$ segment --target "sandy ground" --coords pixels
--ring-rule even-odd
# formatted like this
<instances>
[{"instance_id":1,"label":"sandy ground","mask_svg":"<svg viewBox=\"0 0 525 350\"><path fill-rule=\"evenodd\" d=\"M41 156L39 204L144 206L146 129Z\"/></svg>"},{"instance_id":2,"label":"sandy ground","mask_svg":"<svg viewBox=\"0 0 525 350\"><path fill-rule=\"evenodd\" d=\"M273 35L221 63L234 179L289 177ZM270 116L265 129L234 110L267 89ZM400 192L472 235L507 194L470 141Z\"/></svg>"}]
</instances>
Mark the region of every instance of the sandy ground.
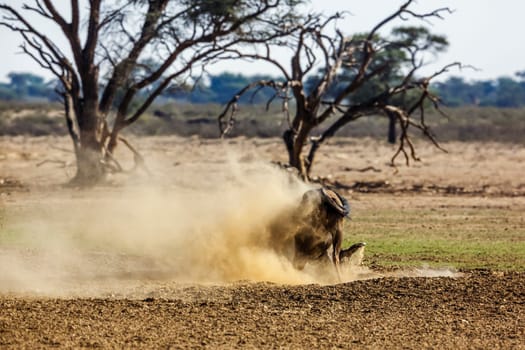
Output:
<instances>
[{"instance_id":1,"label":"sandy ground","mask_svg":"<svg viewBox=\"0 0 525 350\"><path fill-rule=\"evenodd\" d=\"M284 161L279 140L269 139L200 140L196 138L150 138L134 140L145 157L150 174L142 172L111 177L108 185L91 192L60 187L74 172L67 138L0 138L0 220L5 234L0 252L0 347L13 349L50 347L73 348L275 348L504 349L525 349L525 274L484 270L458 272L425 270L373 271L363 266L345 276L345 283L335 283L325 271L298 273L283 261L258 246L259 240L253 235L274 212L296 198L305 189L268 167L268 160ZM403 208L432 206L436 200L475 209L477 205L525 207L525 148L516 145L447 143L448 155L423 144L418 145L422 162L393 169L388 164L394 148L372 140L337 139L321 150L314 174L341 186L341 191L362 210L370 207ZM131 167L129 155L122 149L123 166Z\"/></svg>"},{"instance_id":2,"label":"sandy ground","mask_svg":"<svg viewBox=\"0 0 525 350\"><path fill-rule=\"evenodd\" d=\"M448 153L444 153L426 142L415 141L419 162L411 161L411 165L406 167L402 155L396 160L397 170L390 166L390 160L396 149L393 145L368 139L335 138L319 150L313 174L360 190L367 187L363 182L372 182L384 192L423 190L427 192L518 195L525 194L525 147L521 145L484 142L476 143L449 142L442 145ZM139 139L130 139L145 157L147 165L153 176L148 181L185 185L196 176L220 179L220 174L212 172L216 166L226 163L248 163L260 160L286 162L286 157L281 139L254 139L240 138L223 140L173 137L151 137ZM3 166L2 177L11 176L28 186L35 188L63 183L74 174L74 161L70 141L63 137L0 137L0 160ZM132 168L131 154L123 147L116 149L124 167Z\"/></svg>"},{"instance_id":3,"label":"sandy ground","mask_svg":"<svg viewBox=\"0 0 525 350\"><path fill-rule=\"evenodd\" d=\"M523 349L525 336L525 276L517 274L496 275L490 272L477 272L462 278L389 278L360 281L332 286L305 285L301 286L286 286L264 283L238 284L220 287L190 286L171 291L178 297L162 298L149 297L140 300L116 299L39 299L3 297L0 301L0 346L8 348L68 347L139 348L303 348L430 349Z\"/></svg>"}]
</instances>

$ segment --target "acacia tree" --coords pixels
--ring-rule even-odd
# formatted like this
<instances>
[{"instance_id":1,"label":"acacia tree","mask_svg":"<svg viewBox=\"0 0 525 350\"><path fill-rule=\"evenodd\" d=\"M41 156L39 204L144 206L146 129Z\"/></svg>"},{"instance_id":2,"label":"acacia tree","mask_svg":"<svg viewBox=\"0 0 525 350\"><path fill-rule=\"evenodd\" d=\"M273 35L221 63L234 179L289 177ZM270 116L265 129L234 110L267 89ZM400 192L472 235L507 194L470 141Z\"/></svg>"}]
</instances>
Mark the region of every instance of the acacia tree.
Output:
<instances>
[{"instance_id":1,"label":"acacia tree","mask_svg":"<svg viewBox=\"0 0 525 350\"><path fill-rule=\"evenodd\" d=\"M360 88L350 94L347 98L355 104L363 103L374 97L378 92L400 83L404 79L406 71L411 70L413 59L404 48L411 47L434 56L448 47L448 40L443 36L432 34L426 27L410 26L403 26L393 28L388 38L384 38L376 34L373 39L374 43L385 42L390 42L388 49L379 51L368 67L371 71L380 68L378 73L363 83ZM336 98L350 81L354 80L357 73L352 65L343 64L340 71L326 94L328 98ZM391 104L409 106L417 96L417 91L404 91L403 93L393 95L387 103ZM395 113L385 112L389 120L388 133L388 142L395 144L397 140L397 133L396 129L397 119ZM307 80L307 90L312 89L322 79L323 73L322 71L317 75L310 76ZM364 40L369 33L361 33L353 36L353 41Z\"/></svg>"},{"instance_id":2,"label":"acacia tree","mask_svg":"<svg viewBox=\"0 0 525 350\"><path fill-rule=\"evenodd\" d=\"M425 110L428 104L440 111L439 98L428 88L431 80L459 63L451 63L432 75L421 77L417 74L424 63L422 56L430 51L440 51L447 44L444 38L431 35L428 31L417 27L397 28L389 38L383 38L378 34L382 28L396 19L405 19L411 17L423 20L442 18L442 14L452 12L447 8L440 8L428 13L416 13L409 8L413 0L408 0L398 10L374 26L367 34L346 37L337 29L334 36L327 32L330 27L344 16L338 14L325 18L318 15L310 15L299 25L286 46L292 49L289 65L285 65L273 54L275 46L283 46L282 38L265 44L265 53L248 53L237 50L231 51L233 57L267 61L278 68L282 75L282 80L264 80L256 81L244 87L229 101L218 119L222 135L226 135L235 123L235 113L240 96L253 89L272 87L276 94L268 103L281 98L283 110L287 117L289 127L282 133L289 160L289 165L296 168L303 179L308 179L316 153L320 146L343 126L365 116L385 115L395 119L400 125L399 147L392 159L392 165L399 154L403 154L407 162L417 157L408 132L410 127L417 128L439 148L439 145L425 122ZM295 104L295 115L291 117L289 109L290 100ZM410 99L400 98L410 93ZM315 72L315 79L308 78Z\"/></svg>"},{"instance_id":3,"label":"acacia tree","mask_svg":"<svg viewBox=\"0 0 525 350\"><path fill-rule=\"evenodd\" d=\"M35 0L18 6L0 4L0 24L20 34L23 40L22 50L36 61L41 67L50 71L61 83L60 93L63 100L68 130L73 143L77 164L77 172L71 183L82 185L92 185L100 181L108 171L118 171L123 169L113 155L118 142L122 141L134 152L136 162L142 159L136 150L119 135L122 130L137 121L160 93L168 87L186 80L199 69L220 58L224 50L235 45L262 42L287 34L287 31L272 31L273 26L281 28L292 18L293 8L300 0L178 0L136 0L132 1L108 0L70 1L66 11L61 11L57 0ZM32 19L36 16L42 18L59 27L68 45L63 47L46 33L46 28L37 28ZM153 57L157 64L153 66L143 64ZM137 94L142 97L137 105Z\"/></svg>"}]
</instances>

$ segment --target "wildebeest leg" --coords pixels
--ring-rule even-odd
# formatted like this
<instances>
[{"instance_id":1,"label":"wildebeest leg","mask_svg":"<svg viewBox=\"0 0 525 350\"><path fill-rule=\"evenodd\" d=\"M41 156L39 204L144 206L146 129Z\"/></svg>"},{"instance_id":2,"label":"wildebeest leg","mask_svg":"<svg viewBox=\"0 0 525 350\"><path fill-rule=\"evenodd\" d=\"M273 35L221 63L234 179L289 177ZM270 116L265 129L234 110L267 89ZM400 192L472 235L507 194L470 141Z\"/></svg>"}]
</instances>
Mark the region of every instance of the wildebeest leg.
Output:
<instances>
[{"instance_id":1,"label":"wildebeest leg","mask_svg":"<svg viewBox=\"0 0 525 350\"><path fill-rule=\"evenodd\" d=\"M334 264L337 276L338 282L341 283L343 282L341 274L341 271L339 262L335 264Z\"/></svg>"},{"instance_id":2,"label":"wildebeest leg","mask_svg":"<svg viewBox=\"0 0 525 350\"><path fill-rule=\"evenodd\" d=\"M333 259L329 259L332 260L333 265L335 269L338 283L342 283L343 281L342 277L341 272L340 264L338 258L337 260Z\"/></svg>"},{"instance_id":3,"label":"wildebeest leg","mask_svg":"<svg viewBox=\"0 0 525 350\"><path fill-rule=\"evenodd\" d=\"M339 261L341 262L345 262L351 260L352 256L362 248L366 247L366 242L360 242L354 244L348 248L340 251L339 256Z\"/></svg>"},{"instance_id":4,"label":"wildebeest leg","mask_svg":"<svg viewBox=\"0 0 525 350\"><path fill-rule=\"evenodd\" d=\"M303 270L305 266L307 261L304 256L303 256L296 251L293 258L292 263L295 269L299 270Z\"/></svg>"},{"instance_id":5,"label":"wildebeest leg","mask_svg":"<svg viewBox=\"0 0 525 350\"><path fill-rule=\"evenodd\" d=\"M343 237L341 228L337 227L335 234L333 237L333 242L332 261L334 265L336 272L338 280L338 282L342 282L340 267L340 254L342 241L342 237Z\"/></svg>"},{"instance_id":6,"label":"wildebeest leg","mask_svg":"<svg viewBox=\"0 0 525 350\"><path fill-rule=\"evenodd\" d=\"M340 251L339 256L339 260L341 261L344 259L351 257L358 249L363 247L367 245L366 244L365 242L360 242L354 244L348 248Z\"/></svg>"}]
</instances>

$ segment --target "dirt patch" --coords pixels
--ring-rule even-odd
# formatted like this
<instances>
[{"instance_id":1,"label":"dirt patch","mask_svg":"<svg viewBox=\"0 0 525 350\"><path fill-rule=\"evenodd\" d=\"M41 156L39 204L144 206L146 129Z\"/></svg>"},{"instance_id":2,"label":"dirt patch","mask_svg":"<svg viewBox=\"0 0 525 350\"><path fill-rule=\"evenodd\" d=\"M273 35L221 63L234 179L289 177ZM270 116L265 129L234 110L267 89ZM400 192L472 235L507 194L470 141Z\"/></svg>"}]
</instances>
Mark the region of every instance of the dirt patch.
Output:
<instances>
[{"instance_id":1,"label":"dirt patch","mask_svg":"<svg viewBox=\"0 0 525 350\"><path fill-rule=\"evenodd\" d=\"M515 193L522 194L525 188L525 181L522 175L525 170L525 149L522 145L487 142L449 142L442 145L450 153L443 153L428 143L417 140L415 144L421 161L412 163L408 168L402 161L397 163L397 169L390 167L390 160L397 147L380 141L369 139L334 138L320 149L312 176L367 192L380 189L386 192L405 191L429 193L436 192L454 195L463 193L505 195ZM148 182L182 183L184 177L214 173L214 165L227 163L233 159L246 163L256 160L286 162L284 146L280 139L237 138L224 140L172 137L153 137L135 138L131 137L131 141L145 157L146 165L154 175ZM3 177L10 176L34 188L66 182L74 173L74 155L71 148L71 141L65 137L0 137L0 163L3 167ZM133 167L133 156L124 148L117 148L117 156L125 168ZM45 159L49 161L37 168ZM135 176L145 178L144 173Z\"/></svg>"},{"instance_id":2,"label":"dirt patch","mask_svg":"<svg viewBox=\"0 0 525 350\"><path fill-rule=\"evenodd\" d=\"M14 191L28 191L28 188L22 182L17 179L13 177L1 177L0 180L0 194L3 193L10 193Z\"/></svg>"},{"instance_id":3,"label":"dirt patch","mask_svg":"<svg viewBox=\"0 0 525 350\"><path fill-rule=\"evenodd\" d=\"M270 139L203 140L196 138L144 138L137 143L153 176L139 173L124 177L114 176L107 181L112 185L88 192L60 187L74 172L68 138L0 138L1 178L10 179L1 194L2 245L0 252L0 348L74 347L155 348L163 347L182 348L416 348L480 348L525 349L525 273L481 270L467 271L416 269L377 271L372 264L354 271L348 283L336 284L313 273L302 275L258 245L252 233L262 229L263 224L278 209L298 199L305 188L291 185L289 177L274 176L277 170L267 165L271 160L284 162L281 141ZM428 208L434 231L452 232L469 218L469 212L486 208L492 226L471 226L473 239L490 236L500 225L514 231L519 244L524 221L517 214L523 207L525 150L519 146L482 143L445 143L451 154L446 155L419 143L420 156L427 161L394 170L387 164L394 150L384 143L359 139L335 139L321 150L313 174L339 184L350 200L356 217L377 208L419 216L412 208ZM369 217L370 221L353 224L355 232L364 226L392 232L400 225ZM505 218L488 211L511 209L514 216ZM132 165L131 155L119 149L123 165ZM153 192L141 191L145 184L163 184ZM459 208L451 218L447 208ZM260 160L268 172L260 173Z\"/></svg>"},{"instance_id":4,"label":"dirt patch","mask_svg":"<svg viewBox=\"0 0 525 350\"><path fill-rule=\"evenodd\" d=\"M4 347L94 347L185 348L194 347L217 348L387 348L391 349L424 348L430 349L487 348L523 349L525 333L525 275L516 273L502 274L481 271L469 273L462 278L383 278L324 287L319 285L289 286L264 283L208 287L204 286L165 286L157 293L140 300L90 299L25 299L6 297L0 298L0 345Z\"/></svg>"}]
</instances>

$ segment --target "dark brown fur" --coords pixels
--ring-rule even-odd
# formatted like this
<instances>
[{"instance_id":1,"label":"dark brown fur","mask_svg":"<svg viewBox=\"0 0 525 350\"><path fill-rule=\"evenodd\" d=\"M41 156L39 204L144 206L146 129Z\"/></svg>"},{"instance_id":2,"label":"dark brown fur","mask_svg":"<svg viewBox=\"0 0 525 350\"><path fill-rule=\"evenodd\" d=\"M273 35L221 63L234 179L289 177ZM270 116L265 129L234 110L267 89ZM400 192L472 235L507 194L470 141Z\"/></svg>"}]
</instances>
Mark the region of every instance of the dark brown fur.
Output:
<instances>
[{"instance_id":1,"label":"dark brown fur","mask_svg":"<svg viewBox=\"0 0 525 350\"><path fill-rule=\"evenodd\" d=\"M312 190L305 193L300 205L295 209L283 214L271 227L272 243L279 252L290 257L295 268L302 270L307 262L324 261L330 261L335 267L338 275L341 255L349 254L345 251L341 251L341 246L343 239L343 233L344 215L324 200L322 190ZM291 252L290 246L294 248Z\"/></svg>"},{"instance_id":2,"label":"dark brown fur","mask_svg":"<svg viewBox=\"0 0 525 350\"><path fill-rule=\"evenodd\" d=\"M343 236L342 232L344 217L333 210L323 203L315 203L313 210L304 217L298 229L294 235L294 253L293 263L296 268L302 269L308 261L318 261L324 259L331 261L337 268L339 264L339 257ZM332 253L330 258L329 252L332 248Z\"/></svg>"}]
</instances>

